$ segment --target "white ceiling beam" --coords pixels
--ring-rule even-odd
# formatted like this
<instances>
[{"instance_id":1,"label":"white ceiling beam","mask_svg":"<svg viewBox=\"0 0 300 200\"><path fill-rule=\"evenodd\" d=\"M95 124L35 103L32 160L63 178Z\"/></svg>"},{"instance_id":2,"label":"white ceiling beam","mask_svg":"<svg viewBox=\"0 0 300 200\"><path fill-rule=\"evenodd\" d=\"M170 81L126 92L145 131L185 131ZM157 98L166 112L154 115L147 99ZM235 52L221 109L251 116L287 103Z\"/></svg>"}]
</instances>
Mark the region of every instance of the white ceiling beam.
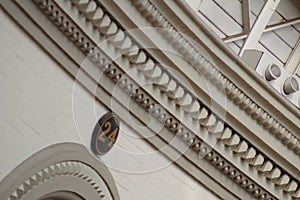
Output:
<instances>
[{"instance_id":1,"label":"white ceiling beam","mask_svg":"<svg viewBox=\"0 0 300 200\"><path fill-rule=\"evenodd\" d=\"M243 25L244 33L249 33L250 31L250 9L249 0L242 0L242 13Z\"/></svg>"},{"instance_id":2,"label":"white ceiling beam","mask_svg":"<svg viewBox=\"0 0 300 200\"><path fill-rule=\"evenodd\" d=\"M241 57L245 50L248 49L254 48L258 42L268 23L280 1L281 0L268 0L263 7L252 28L250 31L250 32L239 53L240 58Z\"/></svg>"},{"instance_id":3,"label":"white ceiling beam","mask_svg":"<svg viewBox=\"0 0 300 200\"><path fill-rule=\"evenodd\" d=\"M300 17L296 18L288 20L287 20L283 22L276 23L268 26L267 27L264 32L275 30L286 27L287 26L293 25L299 23L300 23Z\"/></svg>"},{"instance_id":4,"label":"white ceiling beam","mask_svg":"<svg viewBox=\"0 0 300 200\"><path fill-rule=\"evenodd\" d=\"M298 65L299 67L300 61L300 35L296 44L285 65L286 69L290 72L293 73L297 70Z\"/></svg>"},{"instance_id":5,"label":"white ceiling beam","mask_svg":"<svg viewBox=\"0 0 300 200\"><path fill-rule=\"evenodd\" d=\"M300 17L298 18L296 18L288 20L270 25L269 24L263 32L264 33L271 31L276 30L300 23ZM246 33L239 33L241 34L237 34L230 36L226 37L228 38L223 39L225 43L227 43L240 40L245 38L249 35Z\"/></svg>"}]
</instances>

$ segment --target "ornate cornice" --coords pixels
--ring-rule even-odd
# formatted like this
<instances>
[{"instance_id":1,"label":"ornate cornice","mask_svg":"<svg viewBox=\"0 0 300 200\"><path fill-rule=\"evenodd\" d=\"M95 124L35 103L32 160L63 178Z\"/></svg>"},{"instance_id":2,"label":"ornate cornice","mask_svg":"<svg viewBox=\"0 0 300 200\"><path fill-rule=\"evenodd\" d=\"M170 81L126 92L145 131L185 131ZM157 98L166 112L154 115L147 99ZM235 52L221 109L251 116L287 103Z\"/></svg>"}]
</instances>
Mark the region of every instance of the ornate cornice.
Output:
<instances>
[{"instance_id":1,"label":"ornate cornice","mask_svg":"<svg viewBox=\"0 0 300 200\"><path fill-rule=\"evenodd\" d=\"M169 112L162 112L162 107L154 107L160 103L154 100L151 96L121 70L117 66L113 64L104 65L103 63L111 63L111 61L103 60L102 54L102 50L90 44L88 51L84 49L83 53L88 54L93 62L114 82L118 84L135 101L142 107L148 111L153 116L163 123L166 128L177 136L193 149L196 153L200 154L200 160L203 157L218 169L248 192L256 197L266 199L275 198L265 190L254 182L224 158L190 130L185 126ZM105 37L110 38L111 43L117 51L124 52L123 56L127 58L131 65L138 68L148 79L157 78L153 73L158 67L160 71L160 78L167 76L166 85L162 83L156 87L168 96L170 100L174 100L174 91L168 91L168 83L174 82L178 84L175 88L184 90L184 95L186 98L193 99L189 104L182 105L180 100L176 101L179 107L191 114L192 118L201 121L202 125L213 134L219 135L221 140L235 140L237 136L231 135L231 130L226 128L218 121L216 116L212 113L203 105L199 113L187 108L194 107L192 104L200 104L199 100L182 86L171 74L163 69L160 65L155 63L144 50L140 49L136 43L127 36L122 28L118 26L106 11L94 2L91 1L85 4L75 3L74 4L82 14L82 17L88 16L87 20ZM100 17L88 18L97 12L102 13ZM86 9L93 7L91 4L95 5L93 12L86 12ZM234 145L235 141L227 142L228 146ZM72 25L69 29L76 30ZM149 63L152 68L143 68L149 66ZM112 37L114 34L119 36Z\"/></svg>"},{"instance_id":2,"label":"ornate cornice","mask_svg":"<svg viewBox=\"0 0 300 200\"><path fill-rule=\"evenodd\" d=\"M242 162L252 167L261 175L266 176L264 184L269 185L275 184L276 188L284 191L286 196L299 198L299 187L296 179L289 174L282 168L268 158L234 130L228 124L221 120L205 105L194 95L189 91L170 73L161 68L146 51L139 48L140 45L131 39L111 16L96 1L87 1L83 3L74 0L73 4L81 15L86 18L87 22L91 24L95 30L99 31L101 38L106 38L111 37L110 41L114 48L122 54L129 62L132 67L137 67L144 76L149 79L161 80L160 84L155 88L167 96L169 101L174 101L183 110L189 114L191 120L197 120L203 128L209 131L220 142L216 145L222 145L232 152L232 155L240 157ZM116 83L140 105L158 119L171 132L175 134L185 142L199 155L204 155L204 158L229 178L239 185L252 195L258 198L265 199L275 199L275 197L245 174L217 152L214 149L210 150L209 145L205 143L201 137L185 126L174 116L170 112L162 113L160 108L155 108L154 105L159 103L149 95L149 93L140 87L138 83L124 73L124 71L115 65L104 59L102 50L96 47L96 43L83 32L54 2L45 0L36 2L41 9L68 38L86 55L91 55L91 59L112 81ZM217 76L217 84L221 85L225 84L227 93L231 99L235 100L239 99L239 105L249 112L253 117L257 119L261 118L264 126L274 129L276 123L270 118L266 120L267 113L261 114L262 110L249 100L242 100L248 97L237 88L231 89L235 86L225 77L212 66L200 52L194 61L199 64L199 70L211 73L211 77ZM175 98L172 94L176 93L180 88L183 92L181 98ZM176 90L170 90L170 82L175 83ZM165 23L167 22L160 16L155 20L160 19ZM151 22L160 25L160 20ZM145 64L152 68L144 68ZM160 71L159 75L153 71ZM163 80L162 77L167 77L167 80ZM191 101L182 101L186 98ZM197 108L194 110L189 108Z\"/></svg>"},{"instance_id":3,"label":"ornate cornice","mask_svg":"<svg viewBox=\"0 0 300 200\"><path fill-rule=\"evenodd\" d=\"M170 100L174 100L181 109L190 114L192 120L199 120L200 124L217 137L220 141L237 155L239 155L248 165L256 168L258 172L267 175L268 180L276 180L274 184L288 192L295 192L298 184L289 175L285 173L256 149L243 138L236 133L229 125L218 119L205 105L201 104L200 100L190 92L177 80L168 72L166 71L149 56L146 51L140 49L138 44L127 35L123 33L124 31L96 2L90 1L82 4L78 3L74 4L82 14L93 26L97 30L105 37L111 37L110 41L117 51L124 52L123 56L125 56L133 66L137 67L149 79L162 79L162 77L169 77L158 85L157 89L163 92ZM135 81L129 79L129 77L124 78L124 72L117 68L112 67L112 65L103 65L100 50L90 46L89 50L84 49L82 52L92 54L92 59L114 82L118 82L121 87L139 104L162 122L172 132L177 135L189 145L198 153L206 155L205 158L236 182L242 185L245 189L256 197L267 198L268 194L263 192L262 188L255 184L236 168L213 150L209 151L201 138L197 136L186 127L182 125L179 126L180 122L169 113L160 113L162 109L158 107L154 109L154 105L158 103L149 96L146 91L140 89ZM183 92L181 97L174 98L174 93L181 89ZM201 54L198 58L203 63L207 62ZM176 91L170 89L170 83L175 84ZM202 108L198 110L192 110L189 108ZM190 102L182 100L190 98ZM97 12L102 14L96 17ZM151 67L143 68L150 64ZM68 30L73 30L71 26ZM158 75L154 71L159 71ZM72 35L74 33L67 33ZM117 35L113 37L110 36Z\"/></svg>"},{"instance_id":4,"label":"ornate cornice","mask_svg":"<svg viewBox=\"0 0 300 200\"><path fill-rule=\"evenodd\" d=\"M178 52L187 57L187 59L194 68L214 85L225 88L225 93L229 99L233 101L239 108L243 110L256 121L259 125L264 127L268 131L296 154L300 156L300 142L299 138L285 127L270 114L262 108L236 85L223 74L218 69L215 65L200 52L178 31L176 29L150 1L138 0L131 0L132 4L141 12L152 25L156 27L165 28L161 33L163 37L173 44L174 48L178 50ZM171 38L177 38L175 39L170 39Z\"/></svg>"}]
</instances>

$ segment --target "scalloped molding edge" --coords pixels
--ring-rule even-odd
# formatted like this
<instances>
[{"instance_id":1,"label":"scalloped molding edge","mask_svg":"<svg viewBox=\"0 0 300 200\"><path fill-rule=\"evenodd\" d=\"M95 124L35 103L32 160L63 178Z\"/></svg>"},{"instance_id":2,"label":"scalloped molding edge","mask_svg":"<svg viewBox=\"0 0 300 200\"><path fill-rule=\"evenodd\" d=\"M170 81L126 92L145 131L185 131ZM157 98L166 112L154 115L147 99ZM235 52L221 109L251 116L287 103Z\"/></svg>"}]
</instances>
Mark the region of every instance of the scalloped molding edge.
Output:
<instances>
[{"instance_id":1,"label":"scalloped molding edge","mask_svg":"<svg viewBox=\"0 0 300 200\"><path fill-rule=\"evenodd\" d=\"M106 167L102 164L99 165L98 161L91 157L87 150L82 145L74 143L58 143L60 144L51 145L37 152L28 158L7 175L1 182L1 188L0 192L1 198L4 198L8 200L17 200L28 199L27 195L34 191L34 195L40 192L35 190L41 185L60 177L73 177L84 184L82 188L89 187L95 191L95 195L99 197L99 199L114 199L118 200L119 198L112 176ZM56 192L52 187L49 192Z\"/></svg>"},{"instance_id":2,"label":"scalloped molding edge","mask_svg":"<svg viewBox=\"0 0 300 200\"><path fill-rule=\"evenodd\" d=\"M99 175L89 166L81 162L75 161L63 161L55 163L37 172L30 177L15 189L8 199L9 200L20 200L35 187L49 180L59 176L72 176L77 177L87 182L98 194L100 199L107 198L112 199L106 189L106 193L102 190L106 187L103 180L99 180Z\"/></svg>"}]
</instances>

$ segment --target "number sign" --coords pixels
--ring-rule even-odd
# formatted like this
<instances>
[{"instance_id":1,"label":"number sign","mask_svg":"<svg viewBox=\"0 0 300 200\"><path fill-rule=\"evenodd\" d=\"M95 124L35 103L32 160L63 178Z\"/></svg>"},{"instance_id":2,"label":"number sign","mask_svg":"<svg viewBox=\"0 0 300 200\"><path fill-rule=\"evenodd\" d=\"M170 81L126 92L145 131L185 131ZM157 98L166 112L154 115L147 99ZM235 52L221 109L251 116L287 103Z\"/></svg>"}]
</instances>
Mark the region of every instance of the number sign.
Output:
<instances>
[{"instance_id":1,"label":"number sign","mask_svg":"<svg viewBox=\"0 0 300 200\"><path fill-rule=\"evenodd\" d=\"M117 118L113 113L109 112L100 118L95 127L93 131L91 145L92 150L95 154L99 154L102 155L108 152L112 147L115 143L117 139L119 131L119 122Z\"/></svg>"}]
</instances>

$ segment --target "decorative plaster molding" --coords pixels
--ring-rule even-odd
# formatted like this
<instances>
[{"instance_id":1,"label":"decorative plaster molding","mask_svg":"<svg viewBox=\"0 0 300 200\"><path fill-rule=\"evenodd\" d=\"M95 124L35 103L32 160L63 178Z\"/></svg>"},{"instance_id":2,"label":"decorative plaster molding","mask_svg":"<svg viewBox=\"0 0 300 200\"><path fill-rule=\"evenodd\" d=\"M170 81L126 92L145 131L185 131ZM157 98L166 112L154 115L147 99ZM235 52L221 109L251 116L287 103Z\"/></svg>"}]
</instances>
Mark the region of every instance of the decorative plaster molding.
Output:
<instances>
[{"instance_id":1,"label":"decorative plaster molding","mask_svg":"<svg viewBox=\"0 0 300 200\"><path fill-rule=\"evenodd\" d=\"M282 187L286 186L285 192L295 192L298 185L296 181L288 175L283 173L282 169L277 168L275 163L268 159L247 141L230 128L229 125L223 122L216 116L191 93L184 88L173 76L162 68L159 64L155 64L155 61L150 58L144 50L138 49L138 45L134 44L134 41L129 42L131 43L135 51L131 51L123 56L127 57L131 63L141 71L148 78L153 80L154 79L161 83L156 87L170 98L170 100L174 100L180 108L182 108L185 112L190 113L192 118L198 120L203 127L206 127L209 132L216 135L225 145L237 155L238 155L252 167L255 167L259 173L266 175L268 179L273 180L278 179L275 185ZM165 113L161 114L159 113L161 109L157 108L154 112L156 117L168 126L167 122L173 120L170 118L166 118ZM144 95L143 93L133 97L147 107L150 101L148 98L143 99ZM117 44L119 46L115 48L125 52L127 50L120 48L120 44L124 43L128 43L128 39L125 35L117 42L112 42L113 45ZM201 146L201 143L193 142L197 140L193 136L190 138L185 138L187 143L193 146ZM75 4L79 7L80 12L86 13L81 7L87 8L93 1L82 3ZM178 121L171 124L171 129L176 134L177 127L179 123ZM274 176L274 172L280 170L280 177ZM176 93L180 90L182 90L180 98ZM125 87L132 88L137 88L129 84ZM162 81L164 75L169 78ZM184 99L190 99L190 101L184 101ZM191 110L190 108L196 108L196 110ZM187 132L186 137L191 134ZM114 27L112 19L111 23ZM126 78L123 82L127 82ZM173 86L169 86L172 82ZM125 48L130 48L130 45ZM186 132L181 130L181 133ZM149 63L151 67L149 69Z\"/></svg>"},{"instance_id":2,"label":"decorative plaster molding","mask_svg":"<svg viewBox=\"0 0 300 200\"><path fill-rule=\"evenodd\" d=\"M256 120L258 124L262 126L278 139L291 150L298 155L300 155L300 139L291 132L279 122L272 117L272 115L261 108L254 100L249 98L238 86L233 83L223 74L204 56L187 40L175 28L151 2L147 0L132 0L132 3L138 11L142 13L142 16L147 16L146 18L153 26L163 28L161 34L167 40L183 55L188 58L188 60L191 64L200 74L204 74L207 79L211 81L212 84L225 88L226 95L238 106L254 119Z\"/></svg>"},{"instance_id":3,"label":"decorative plaster molding","mask_svg":"<svg viewBox=\"0 0 300 200\"><path fill-rule=\"evenodd\" d=\"M193 119L199 120L200 124L212 133L225 145L237 155L241 157L242 161L247 163L251 166L256 168L258 172L266 176L269 180L273 180L277 186L297 199L299 195L299 190L297 182L289 175L284 173L284 171L274 163L263 155L230 127L230 126L220 120L204 105L194 96L188 91L170 74L165 71L156 64L150 69L145 70L142 66L151 59L145 51L138 48L138 46L129 36L122 34L123 30L118 25L95 1L89 1L82 3L79 1L74 1L74 6L81 12L82 12L89 22L93 24L94 28L100 32L102 36L107 37L114 35L123 35L123 37L112 37L112 46L121 51L131 50L124 55L133 66L139 66L139 68L148 78L161 78L163 74L167 74L169 80L174 80L178 87L183 89L185 98L189 98L193 99L187 104L183 105L182 99L175 98L171 94L177 92L173 90L168 90L170 81L165 84L160 84L157 88L169 96L170 100L175 100L180 107L191 114ZM241 185L245 190L253 195L262 199L276 199L261 187L252 181L239 170L226 160L214 150L208 151L202 139L197 136L184 126L177 126L181 123L169 113L161 113L159 108L153 109L153 105L157 103L144 91L140 89L135 89L139 86L134 81L125 76L123 71L112 65L106 63L101 56L101 51L93 43L61 10L51 1L43 0L45 1L36 1L41 9L72 42L86 55L92 54L91 60L100 68L115 82L119 82L121 87L138 103L144 108L159 119L170 131L177 135L190 146L199 154L206 154L205 158L222 172L235 182ZM208 66L214 74L222 75L214 69L210 63L204 66ZM198 110L189 110L188 107L193 107L192 104L197 104ZM161 70L161 74L157 77L153 73L156 69ZM199 54L201 63L208 63L203 56ZM259 112L253 116L262 117ZM235 92L232 96L236 97ZM267 185L271 183L266 181Z\"/></svg>"},{"instance_id":4,"label":"decorative plaster molding","mask_svg":"<svg viewBox=\"0 0 300 200\"><path fill-rule=\"evenodd\" d=\"M285 187L286 191L291 190L290 192L294 192L297 188L297 184L292 180L291 182L289 176L285 174L281 174L281 170L274 168L272 163L264 158L261 154L256 153L256 150L252 148L248 148L249 145L236 134L232 134L232 130L225 128L223 122L217 121L217 117L210 113L208 109L201 105L199 101L189 102L192 103L196 103L200 107L202 107L201 111L196 114L193 111L193 116L198 117L203 126L213 127L214 133L222 133L220 140L225 142L226 145L230 147L239 147L237 148L230 148L239 154L244 154L243 159L253 161L248 164L257 167L262 173L269 174L274 174L270 171L277 171L279 170L280 174L268 176L269 179L278 179L275 185L282 186L287 186L289 183L289 187ZM97 13L96 11L104 13L98 20L93 18L89 19L93 24L98 23L96 27L101 33L108 37L114 34L123 34L118 31L122 31L109 16L95 4L91 1L84 4L76 4L76 5L80 12L85 12L85 17L86 16L91 16L87 14ZM118 45L118 50L125 51L133 47L136 51L132 51L124 57L127 57L132 64L137 65L144 64L146 61L151 62L151 60L144 51L137 48L137 47L131 39L124 34L123 37L114 37L119 39L119 41L112 41L113 45ZM151 112L163 122L164 122L169 129L174 132L175 131L177 135L181 133L182 138L189 144L197 148L201 146L201 143L195 141L202 141L191 133L183 131L185 129L178 129L179 122L172 122L172 118L165 115L160 115L160 109L158 108ZM151 104L150 98L146 98L145 91L139 93L138 89L132 90L135 88L134 83L125 84L130 80L125 78L119 83L127 88L128 94L145 108L150 111L157 102L152 102ZM118 69L113 68L109 65L105 65L103 71L116 82L120 80L122 76ZM89 49L83 48L83 53L92 53L94 61L99 64L101 60L97 59L100 54L92 48ZM167 87L158 87L168 94L176 93L176 91L167 92L168 85L164 85ZM85 9L92 8L91 4L96 6L93 11L86 12ZM153 70L148 68L147 72L156 70L154 68L159 68L159 65L153 65ZM230 170L234 167L227 165L224 169ZM192 95L187 90L183 96ZM265 196L267 195L261 194L256 191L255 194ZM166 75L171 78L173 78L170 73ZM182 107L186 108L192 105L183 106L179 104ZM201 152L202 152L205 147L201 149L196 149ZM236 172L236 170L231 170L231 174ZM162 77L163 69L162 69L160 77ZM215 159L219 160L219 157L215 157ZM194 96L190 99L196 99ZM248 187L248 189L252 189L252 187ZM72 27L67 30L72 30ZM220 161L219 164L224 162ZM238 176L233 176L234 177L240 177ZM225 170L226 173L229 172ZM251 182L247 180L246 182Z\"/></svg>"}]
</instances>

